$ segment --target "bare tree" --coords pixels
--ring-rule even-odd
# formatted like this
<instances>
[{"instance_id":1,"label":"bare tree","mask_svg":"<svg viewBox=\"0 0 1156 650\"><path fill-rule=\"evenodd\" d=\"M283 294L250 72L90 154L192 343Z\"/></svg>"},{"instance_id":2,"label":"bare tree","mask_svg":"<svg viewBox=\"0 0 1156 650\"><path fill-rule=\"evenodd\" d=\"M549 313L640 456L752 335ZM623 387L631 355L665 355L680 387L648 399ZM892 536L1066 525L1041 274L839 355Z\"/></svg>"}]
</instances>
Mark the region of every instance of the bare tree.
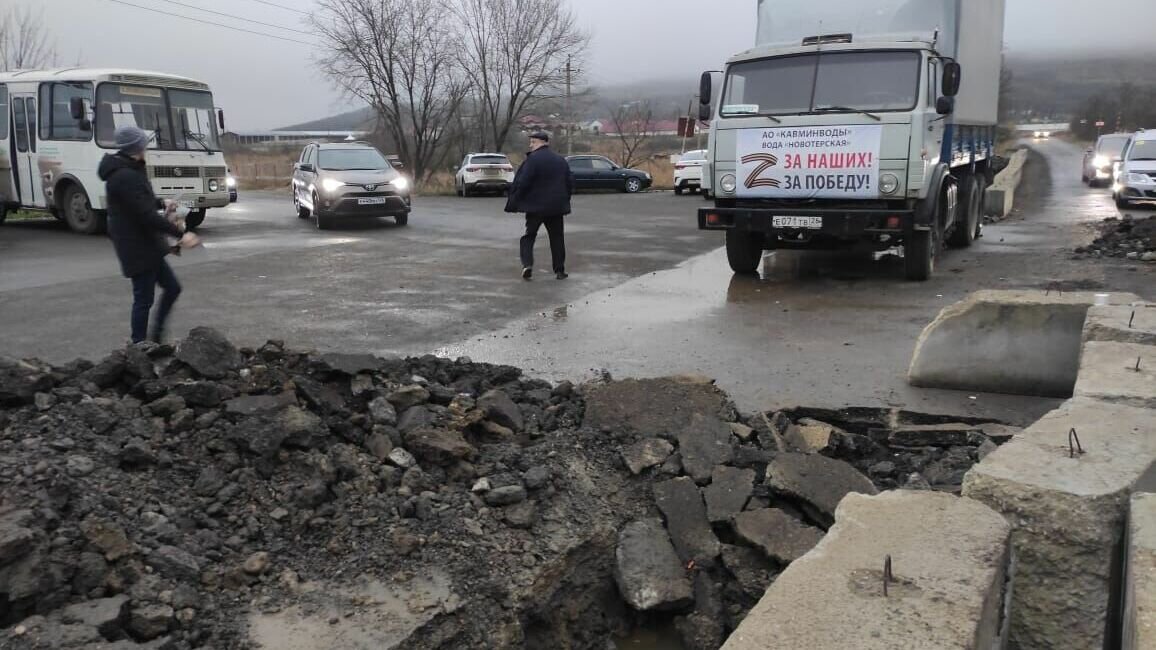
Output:
<instances>
[{"instance_id":1,"label":"bare tree","mask_svg":"<svg viewBox=\"0 0 1156 650\"><path fill-rule=\"evenodd\" d=\"M611 119L620 148L619 164L628 168L641 161L645 157L642 155L644 146L655 136L655 123L653 107L649 101L636 101L616 106L611 112Z\"/></svg>"},{"instance_id":2,"label":"bare tree","mask_svg":"<svg viewBox=\"0 0 1156 650\"><path fill-rule=\"evenodd\" d=\"M458 49L462 67L470 77L480 125L486 137L483 145L501 149L520 120L543 98L564 96L580 74L581 63L589 44L589 35L581 30L574 15L564 0L457 0L455 7L462 34Z\"/></svg>"},{"instance_id":3,"label":"bare tree","mask_svg":"<svg viewBox=\"0 0 1156 650\"><path fill-rule=\"evenodd\" d=\"M4 15L0 15L0 71L43 68L54 64L56 60L56 50L54 41L45 24L43 12L35 13L30 7L22 5L13 5Z\"/></svg>"},{"instance_id":4,"label":"bare tree","mask_svg":"<svg viewBox=\"0 0 1156 650\"><path fill-rule=\"evenodd\" d=\"M412 166L415 180L424 181L446 161L447 149L443 146L448 128L468 95L469 85L454 55L458 44L450 25L443 18L450 11L444 0L321 0L312 21L325 42L327 53L320 57L319 63L336 85L352 96L368 103L375 111L385 134L396 143L401 160Z\"/></svg>"}]
</instances>

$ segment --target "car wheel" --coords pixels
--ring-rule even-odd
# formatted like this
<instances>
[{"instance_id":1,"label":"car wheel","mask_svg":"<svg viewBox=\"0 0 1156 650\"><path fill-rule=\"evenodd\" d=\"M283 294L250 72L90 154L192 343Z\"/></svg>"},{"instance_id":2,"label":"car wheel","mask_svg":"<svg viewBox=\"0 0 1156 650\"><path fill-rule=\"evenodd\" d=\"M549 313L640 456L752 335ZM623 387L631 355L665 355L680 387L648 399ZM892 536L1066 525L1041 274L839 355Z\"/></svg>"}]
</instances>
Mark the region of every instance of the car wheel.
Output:
<instances>
[{"instance_id":1,"label":"car wheel","mask_svg":"<svg viewBox=\"0 0 1156 650\"><path fill-rule=\"evenodd\" d=\"M395 221L398 226L407 226L408 222L408 214L401 214L395 216Z\"/></svg>"},{"instance_id":2,"label":"car wheel","mask_svg":"<svg viewBox=\"0 0 1156 650\"><path fill-rule=\"evenodd\" d=\"M625 184L625 193L632 194L640 192L642 188L642 181L637 178L628 178Z\"/></svg>"},{"instance_id":3,"label":"car wheel","mask_svg":"<svg viewBox=\"0 0 1156 650\"><path fill-rule=\"evenodd\" d=\"M1123 210L1129 209L1132 207L1132 203L1130 200L1126 199L1121 196L1117 195L1115 199L1115 204L1118 209Z\"/></svg>"},{"instance_id":4,"label":"car wheel","mask_svg":"<svg viewBox=\"0 0 1156 650\"><path fill-rule=\"evenodd\" d=\"M472 191L469 185L463 183L462 188L462 197L469 197L472 195Z\"/></svg>"},{"instance_id":5,"label":"car wheel","mask_svg":"<svg viewBox=\"0 0 1156 650\"><path fill-rule=\"evenodd\" d=\"M297 212L298 218L302 219L306 219L310 217L310 210L304 207L301 203L299 198L295 193L294 198L294 205Z\"/></svg>"},{"instance_id":6,"label":"car wheel","mask_svg":"<svg viewBox=\"0 0 1156 650\"><path fill-rule=\"evenodd\" d=\"M84 234L98 234L104 231L106 223L103 215L92 209L87 196L82 188L75 185L70 185L64 194L63 208L66 222L73 231Z\"/></svg>"},{"instance_id":7,"label":"car wheel","mask_svg":"<svg viewBox=\"0 0 1156 650\"><path fill-rule=\"evenodd\" d=\"M681 196L682 195L684 190L681 186L676 186L674 189L674 193L679 196Z\"/></svg>"},{"instance_id":8,"label":"car wheel","mask_svg":"<svg viewBox=\"0 0 1156 650\"><path fill-rule=\"evenodd\" d=\"M187 216L185 221L187 230L195 230L204 222L206 215L206 209L201 209L190 212Z\"/></svg>"}]
</instances>

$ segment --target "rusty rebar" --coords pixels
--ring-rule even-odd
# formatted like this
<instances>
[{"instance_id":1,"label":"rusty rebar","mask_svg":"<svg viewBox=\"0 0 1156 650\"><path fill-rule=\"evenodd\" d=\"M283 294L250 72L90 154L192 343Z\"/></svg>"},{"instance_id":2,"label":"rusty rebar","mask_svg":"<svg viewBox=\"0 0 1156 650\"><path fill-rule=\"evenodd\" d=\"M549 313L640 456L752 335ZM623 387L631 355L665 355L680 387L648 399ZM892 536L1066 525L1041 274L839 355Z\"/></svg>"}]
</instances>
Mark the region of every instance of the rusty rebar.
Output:
<instances>
[{"instance_id":1,"label":"rusty rebar","mask_svg":"<svg viewBox=\"0 0 1156 650\"><path fill-rule=\"evenodd\" d=\"M890 584L893 580L892 565L892 557L888 554L885 558L883 573L883 593L884 597L889 597L889 588Z\"/></svg>"},{"instance_id":2,"label":"rusty rebar","mask_svg":"<svg viewBox=\"0 0 1156 650\"><path fill-rule=\"evenodd\" d=\"M1086 453L1081 444L1076 429L1072 428L1069 433L1068 441L1069 441L1070 458L1075 458L1076 454L1083 455Z\"/></svg>"}]
</instances>

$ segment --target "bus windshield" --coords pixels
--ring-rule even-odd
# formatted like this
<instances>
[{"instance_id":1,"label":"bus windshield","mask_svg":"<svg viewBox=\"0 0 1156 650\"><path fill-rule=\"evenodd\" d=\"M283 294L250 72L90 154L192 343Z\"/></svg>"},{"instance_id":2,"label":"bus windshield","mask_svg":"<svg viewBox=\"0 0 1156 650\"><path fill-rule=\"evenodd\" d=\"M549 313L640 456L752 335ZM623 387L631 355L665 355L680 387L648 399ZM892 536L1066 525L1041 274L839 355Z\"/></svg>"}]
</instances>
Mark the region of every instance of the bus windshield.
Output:
<instances>
[{"instance_id":1,"label":"bus windshield","mask_svg":"<svg viewBox=\"0 0 1156 650\"><path fill-rule=\"evenodd\" d=\"M100 85L97 94L96 121L97 142L101 147L115 148L114 132L117 128L128 125L140 127L151 135L149 148L156 150L220 150L218 130L215 123L212 97L210 93L133 85L105 83Z\"/></svg>"},{"instance_id":2,"label":"bus windshield","mask_svg":"<svg viewBox=\"0 0 1156 650\"><path fill-rule=\"evenodd\" d=\"M908 51L867 51L863 52L821 53L766 59L736 64L730 68L720 114L725 117L802 114L821 112L902 111L915 109L919 96L920 54Z\"/></svg>"}]
</instances>

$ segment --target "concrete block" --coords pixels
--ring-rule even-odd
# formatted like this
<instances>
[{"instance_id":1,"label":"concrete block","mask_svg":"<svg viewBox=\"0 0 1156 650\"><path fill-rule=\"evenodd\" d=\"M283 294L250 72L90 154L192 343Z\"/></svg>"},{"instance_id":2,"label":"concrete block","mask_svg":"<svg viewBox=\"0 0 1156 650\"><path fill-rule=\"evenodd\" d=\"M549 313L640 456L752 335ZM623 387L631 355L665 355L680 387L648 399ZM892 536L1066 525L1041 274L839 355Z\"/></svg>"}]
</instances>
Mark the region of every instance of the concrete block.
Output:
<instances>
[{"instance_id":1,"label":"concrete block","mask_svg":"<svg viewBox=\"0 0 1156 650\"><path fill-rule=\"evenodd\" d=\"M1010 645L1025 650L1082 650L1104 647L1111 614L1112 586L1119 578L1120 551L1130 494L1143 483L1156 455L1156 419L1151 411L1089 399L1073 399L989 455L964 478L963 495L986 504L1004 515L1013 526L1012 540L1017 563L1010 632ZM1076 429L1085 453L1070 458L1069 431Z\"/></svg>"},{"instance_id":2,"label":"concrete block","mask_svg":"<svg viewBox=\"0 0 1156 650\"><path fill-rule=\"evenodd\" d=\"M996 176L993 183L986 192L987 205L985 207L986 215L995 217L1007 217L1013 209L1015 194L1022 180L1024 166L1027 160L1028 153L1025 149L1015 152L1010 160L1008 166Z\"/></svg>"},{"instance_id":3,"label":"concrete block","mask_svg":"<svg viewBox=\"0 0 1156 650\"><path fill-rule=\"evenodd\" d=\"M1075 395L1079 397L1088 397L1118 404L1123 404L1156 410L1156 347L1132 343L1094 342L1084 343ZM1156 412L1151 415L1156 420Z\"/></svg>"},{"instance_id":4,"label":"concrete block","mask_svg":"<svg viewBox=\"0 0 1156 650\"><path fill-rule=\"evenodd\" d=\"M942 311L919 337L909 372L909 381L913 386L997 393L1062 397L1071 397L1079 366L1080 346L1088 310L1095 300L1094 293L1067 293L1036 291L980 291ZM1132 294L1114 294L1114 304L1128 304L1139 299Z\"/></svg>"},{"instance_id":5,"label":"concrete block","mask_svg":"<svg viewBox=\"0 0 1156 650\"><path fill-rule=\"evenodd\" d=\"M1092 307L1089 311L1084 332L1084 341L1115 342L1156 346L1156 304L1148 303L1139 303L1133 305Z\"/></svg>"},{"instance_id":6,"label":"concrete block","mask_svg":"<svg viewBox=\"0 0 1156 650\"><path fill-rule=\"evenodd\" d=\"M810 553L790 565L776 580L724 646L722 650L765 650L769 648L805 648L809 650L891 650L897 648L997 648L1000 636L1002 604L1008 560L1009 523L991 509L975 501L940 493L899 491L873 496L850 494L838 507L835 525ZM894 579L885 598L882 592L884 560L892 556Z\"/></svg>"},{"instance_id":7,"label":"concrete block","mask_svg":"<svg viewBox=\"0 0 1156 650\"><path fill-rule=\"evenodd\" d=\"M1143 493L1133 495L1130 505L1129 526L1129 540L1127 554L1125 583L1124 626L1122 650L1151 650L1156 648L1156 494Z\"/></svg>"}]
</instances>

